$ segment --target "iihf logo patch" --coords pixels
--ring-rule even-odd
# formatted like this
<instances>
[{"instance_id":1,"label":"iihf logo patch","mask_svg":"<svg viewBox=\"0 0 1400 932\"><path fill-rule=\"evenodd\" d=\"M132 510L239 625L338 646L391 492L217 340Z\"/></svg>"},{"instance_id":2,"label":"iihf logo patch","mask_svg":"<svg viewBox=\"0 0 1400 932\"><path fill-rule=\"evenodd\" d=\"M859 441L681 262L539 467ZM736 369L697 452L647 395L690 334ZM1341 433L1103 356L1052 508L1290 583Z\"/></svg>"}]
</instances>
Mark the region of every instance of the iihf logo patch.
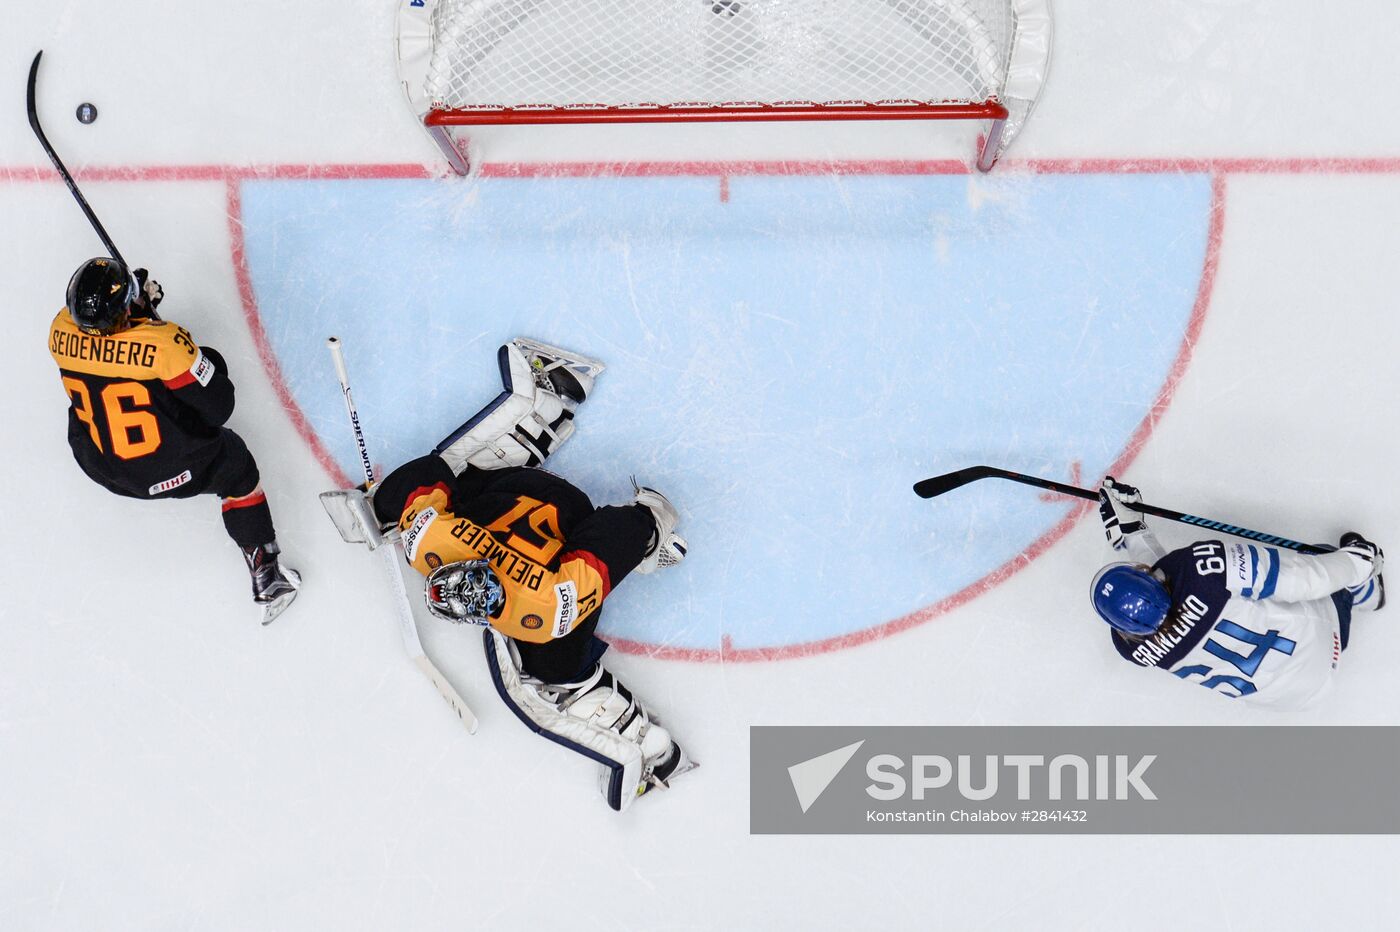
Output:
<instances>
[{"instance_id":1,"label":"iihf logo patch","mask_svg":"<svg viewBox=\"0 0 1400 932\"><path fill-rule=\"evenodd\" d=\"M187 483L192 480L192 475L191 471L187 469L178 475L151 486L148 490L148 495L155 496L170 491Z\"/></svg>"}]
</instances>

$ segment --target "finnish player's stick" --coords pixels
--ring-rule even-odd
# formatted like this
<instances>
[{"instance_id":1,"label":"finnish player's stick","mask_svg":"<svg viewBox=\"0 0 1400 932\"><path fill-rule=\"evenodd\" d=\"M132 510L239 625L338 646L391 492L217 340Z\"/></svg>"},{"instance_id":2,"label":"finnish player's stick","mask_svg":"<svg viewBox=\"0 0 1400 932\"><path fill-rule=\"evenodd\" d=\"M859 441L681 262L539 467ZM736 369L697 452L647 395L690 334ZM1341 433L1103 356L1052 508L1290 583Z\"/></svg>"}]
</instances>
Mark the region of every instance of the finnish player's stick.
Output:
<instances>
[{"instance_id":1,"label":"finnish player's stick","mask_svg":"<svg viewBox=\"0 0 1400 932\"><path fill-rule=\"evenodd\" d=\"M375 551L380 555L394 592L397 608L397 619L406 652L456 713L470 733L476 733L478 720L460 695L428 657L421 643L412 610L412 605L402 576L403 548L402 542L394 531L393 546L381 546ZM374 485L373 469L351 391L348 374L340 342L336 336L327 339L327 346L332 356L366 479L366 489Z\"/></svg>"},{"instance_id":2,"label":"finnish player's stick","mask_svg":"<svg viewBox=\"0 0 1400 932\"><path fill-rule=\"evenodd\" d=\"M41 49L33 60L28 76L26 100L28 120L33 132L111 257L115 259L130 272L132 268L126 262L45 134L43 130L37 113L36 98L37 77L43 52ZM161 320L153 307L145 310L153 320Z\"/></svg>"},{"instance_id":3,"label":"finnish player's stick","mask_svg":"<svg viewBox=\"0 0 1400 932\"><path fill-rule=\"evenodd\" d=\"M982 465L970 467L919 481L913 487L916 494L923 498L935 498L972 482L989 478L1000 478L1092 501L1098 501L1097 491L989 466ZM1145 514L1213 530L1306 554L1319 554L1329 552L1331 548L1303 543L1202 517L1143 503L1135 503L1128 507Z\"/></svg>"}]
</instances>

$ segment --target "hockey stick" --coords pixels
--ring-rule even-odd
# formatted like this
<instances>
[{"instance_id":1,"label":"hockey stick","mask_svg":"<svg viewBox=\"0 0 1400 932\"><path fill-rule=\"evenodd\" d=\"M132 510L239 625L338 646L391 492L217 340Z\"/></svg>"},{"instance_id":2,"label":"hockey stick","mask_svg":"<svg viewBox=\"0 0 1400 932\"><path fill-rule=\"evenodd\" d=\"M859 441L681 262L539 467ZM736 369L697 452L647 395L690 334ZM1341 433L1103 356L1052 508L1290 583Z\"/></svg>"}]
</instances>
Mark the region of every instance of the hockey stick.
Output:
<instances>
[{"instance_id":1,"label":"hockey stick","mask_svg":"<svg viewBox=\"0 0 1400 932\"><path fill-rule=\"evenodd\" d=\"M916 494L923 498L934 498L973 482L988 478L1000 478L1091 501L1098 501L1097 491L983 465L971 467L919 481L913 487ZM1303 543L1225 523L1143 503L1137 503L1128 507L1145 514L1209 529L1307 554L1319 554L1329 552L1330 548Z\"/></svg>"},{"instance_id":2,"label":"hockey stick","mask_svg":"<svg viewBox=\"0 0 1400 932\"><path fill-rule=\"evenodd\" d=\"M428 657L421 643L401 568L403 549L402 541L396 535L392 547L377 547L394 592L397 605L397 619L406 652L454 710L469 732L475 734L478 720L460 695ZM332 356L366 479L366 489L374 485L373 469L351 391L347 369L339 340L333 336L327 339L327 346Z\"/></svg>"},{"instance_id":3,"label":"hockey stick","mask_svg":"<svg viewBox=\"0 0 1400 932\"><path fill-rule=\"evenodd\" d=\"M110 255L131 273L131 268L126 262L52 145L43 130L37 113L36 92L38 73L43 51L39 50L33 60L28 76L26 100L28 120L33 132ZM157 322L161 319L154 308L147 308L148 315ZM137 290L133 275L133 290Z\"/></svg>"}]
</instances>

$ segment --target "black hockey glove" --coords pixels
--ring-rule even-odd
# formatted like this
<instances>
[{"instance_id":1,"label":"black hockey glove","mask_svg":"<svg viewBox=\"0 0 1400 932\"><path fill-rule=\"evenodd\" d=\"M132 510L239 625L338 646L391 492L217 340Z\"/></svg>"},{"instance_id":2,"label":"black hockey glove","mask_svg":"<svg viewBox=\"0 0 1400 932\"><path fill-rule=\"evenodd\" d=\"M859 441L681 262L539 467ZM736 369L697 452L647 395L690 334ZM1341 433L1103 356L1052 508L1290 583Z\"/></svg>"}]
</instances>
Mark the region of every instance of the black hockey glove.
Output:
<instances>
[{"instance_id":1,"label":"black hockey glove","mask_svg":"<svg viewBox=\"0 0 1400 932\"><path fill-rule=\"evenodd\" d=\"M154 313L156 309L163 299L163 290L159 283L150 278L150 272L142 267L132 271L138 287L138 293L134 306L134 311L138 312L135 316L149 316Z\"/></svg>"}]
</instances>

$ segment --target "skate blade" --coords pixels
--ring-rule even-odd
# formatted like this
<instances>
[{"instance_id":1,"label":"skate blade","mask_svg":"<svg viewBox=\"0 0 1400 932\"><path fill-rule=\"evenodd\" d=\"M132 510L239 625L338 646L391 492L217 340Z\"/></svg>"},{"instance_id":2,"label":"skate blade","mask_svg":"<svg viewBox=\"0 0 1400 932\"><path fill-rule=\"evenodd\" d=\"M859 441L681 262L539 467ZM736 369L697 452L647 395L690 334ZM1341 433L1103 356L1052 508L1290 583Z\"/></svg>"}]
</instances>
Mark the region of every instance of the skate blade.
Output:
<instances>
[{"instance_id":1,"label":"skate blade","mask_svg":"<svg viewBox=\"0 0 1400 932\"><path fill-rule=\"evenodd\" d=\"M699 762L686 759L669 775L665 781L657 781L661 788L669 789L672 781L681 776L697 769L700 767Z\"/></svg>"},{"instance_id":2,"label":"skate blade","mask_svg":"<svg viewBox=\"0 0 1400 932\"><path fill-rule=\"evenodd\" d=\"M696 769L700 766L698 762L693 760L681 748L680 752L682 756L681 760L668 776L663 780L654 776L649 777L647 783L643 785L649 788L669 789L672 782L677 778Z\"/></svg>"},{"instance_id":3,"label":"skate blade","mask_svg":"<svg viewBox=\"0 0 1400 932\"><path fill-rule=\"evenodd\" d=\"M544 355L553 357L566 366L583 370L588 375L595 378L605 370L606 366L602 361L556 346L521 336L512 341L527 355Z\"/></svg>"},{"instance_id":4,"label":"skate blade","mask_svg":"<svg viewBox=\"0 0 1400 932\"><path fill-rule=\"evenodd\" d=\"M262 626L268 626L287 609L295 599L298 593L301 580L299 575L295 570L283 569L284 574L292 583L292 588L264 604L263 618L261 622Z\"/></svg>"}]
</instances>

